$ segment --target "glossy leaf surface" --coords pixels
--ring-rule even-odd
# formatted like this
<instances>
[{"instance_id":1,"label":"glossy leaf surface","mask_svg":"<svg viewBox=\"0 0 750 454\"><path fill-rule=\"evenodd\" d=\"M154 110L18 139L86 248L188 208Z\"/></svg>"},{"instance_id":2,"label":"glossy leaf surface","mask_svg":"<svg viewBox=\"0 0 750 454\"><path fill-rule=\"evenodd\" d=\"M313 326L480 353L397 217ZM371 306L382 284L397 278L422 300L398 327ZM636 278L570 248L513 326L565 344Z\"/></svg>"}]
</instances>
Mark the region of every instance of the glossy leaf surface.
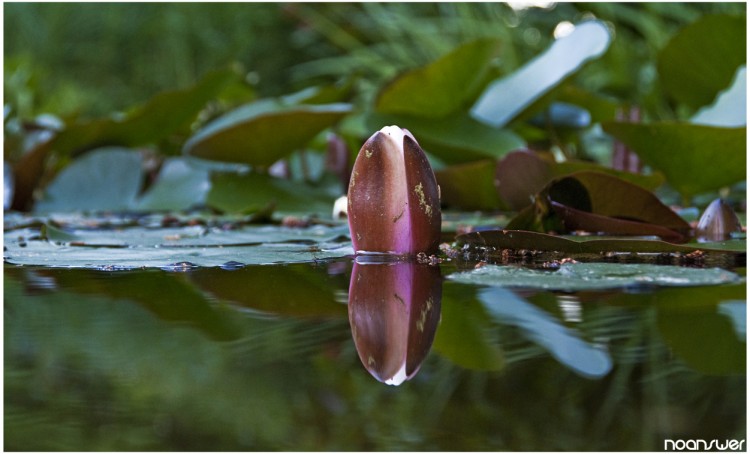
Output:
<instances>
[{"instance_id":1,"label":"glossy leaf surface","mask_svg":"<svg viewBox=\"0 0 750 454\"><path fill-rule=\"evenodd\" d=\"M470 42L462 45L429 65L401 74L382 89L378 95L375 105L377 111L388 114L402 114L433 118L439 118L454 112L478 92L488 73L492 58L498 53L500 45L496 40L485 39Z\"/></svg>"},{"instance_id":2,"label":"glossy leaf surface","mask_svg":"<svg viewBox=\"0 0 750 454\"><path fill-rule=\"evenodd\" d=\"M684 196L691 196L701 192L719 189L745 179L746 161L746 128L723 128L685 123L676 123L666 122L646 124L638 124L607 122L602 125L604 130L635 151L643 161L664 174L668 182Z\"/></svg>"},{"instance_id":3,"label":"glossy leaf surface","mask_svg":"<svg viewBox=\"0 0 750 454\"><path fill-rule=\"evenodd\" d=\"M189 155L217 161L231 162L262 166L269 166L281 158L303 147L314 137L326 128L333 125L351 111L351 105L342 103L319 105L288 105L274 99L264 99L246 105L226 114L210 123L190 138L183 147L183 152Z\"/></svg>"},{"instance_id":4,"label":"glossy leaf surface","mask_svg":"<svg viewBox=\"0 0 750 454\"><path fill-rule=\"evenodd\" d=\"M741 16L719 15L707 15L685 27L673 37L662 50L658 57L657 66L664 89L675 99L685 103L693 108L697 108L710 104L718 92L728 87L738 67L745 63L746 45L746 18Z\"/></svg>"}]
</instances>

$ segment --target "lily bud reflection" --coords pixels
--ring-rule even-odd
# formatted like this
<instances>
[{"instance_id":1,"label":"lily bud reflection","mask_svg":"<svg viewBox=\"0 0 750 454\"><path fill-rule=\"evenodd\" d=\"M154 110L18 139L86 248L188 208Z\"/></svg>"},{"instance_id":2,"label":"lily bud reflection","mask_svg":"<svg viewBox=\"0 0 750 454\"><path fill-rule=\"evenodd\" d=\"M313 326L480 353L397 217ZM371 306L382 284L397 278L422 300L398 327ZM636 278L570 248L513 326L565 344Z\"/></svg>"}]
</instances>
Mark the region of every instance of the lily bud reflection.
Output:
<instances>
[{"instance_id":1,"label":"lily bud reflection","mask_svg":"<svg viewBox=\"0 0 750 454\"><path fill-rule=\"evenodd\" d=\"M696 228L696 232L699 240L718 241L729 239L732 232L742 232L742 227L741 222L732 208L720 198L714 200L706 209L699 220Z\"/></svg>"},{"instance_id":2,"label":"lily bud reflection","mask_svg":"<svg viewBox=\"0 0 750 454\"><path fill-rule=\"evenodd\" d=\"M356 349L365 368L379 381L392 385L398 385L414 376L431 348L440 318L440 309L442 286L439 267L410 262L372 263L354 262L349 291L349 318Z\"/></svg>"},{"instance_id":3,"label":"lily bud reflection","mask_svg":"<svg viewBox=\"0 0 750 454\"><path fill-rule=\"evenodd\" d=\"M355 251L403 254L432 253L437 250L440 239L441 218L439 190L434 174L425 154L411 133L396 126L387 126L374 134L365 142L358 155L353 168L348 189L348 214L351 237Z\"/></svg>"}]
</instances>

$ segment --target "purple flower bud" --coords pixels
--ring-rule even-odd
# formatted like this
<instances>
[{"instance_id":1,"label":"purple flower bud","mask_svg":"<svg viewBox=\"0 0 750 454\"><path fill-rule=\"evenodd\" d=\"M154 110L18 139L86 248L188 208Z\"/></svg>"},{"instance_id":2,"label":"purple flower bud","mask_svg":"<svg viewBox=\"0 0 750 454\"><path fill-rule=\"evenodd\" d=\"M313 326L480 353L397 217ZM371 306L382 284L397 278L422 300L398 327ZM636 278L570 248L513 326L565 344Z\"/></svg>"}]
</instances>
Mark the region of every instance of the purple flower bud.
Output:
<instances>
[{"instance_id":1,"label":"purple flower bud","mask_svg":"<svg viewBox=\"0 0 750 454\"><path fill-rule=\"evenodd\" d=\"M729 239L732 232L742 232L742 227L741 223L733 209L726 203L722 199L718 198L711 202L702 215L697 224L696 231L699 240L718 241Z\"/></svg>"},{"instance_id":2,"label":"purple flower bud","mask_svg":"<svg viewBox=\"0 0 750 454\"><path fill-rule=\"evenodd\" d=\"M360 263L355 261L349 291L349 318L356 349L365 368L378 380L387 384L398 385L414 376L431 348L440 318L440 309L442 286L439 268L412 262Z\"/></svg>"},{"instance_id":3,"label":"purple flower bud","mask_svg":"<svg viewBox=\"0 0 750 454\"><path fill-rule=\"evenodd\" d=\"M361 148L354 165L348 191L348 215L351 236L355 252L368 252L401 254L432 253L437 250L440 239L441 219L439 189L433 172L424 152L410 132L395 126L387 126L370 137Z\"/></svg>"}]
</instances>

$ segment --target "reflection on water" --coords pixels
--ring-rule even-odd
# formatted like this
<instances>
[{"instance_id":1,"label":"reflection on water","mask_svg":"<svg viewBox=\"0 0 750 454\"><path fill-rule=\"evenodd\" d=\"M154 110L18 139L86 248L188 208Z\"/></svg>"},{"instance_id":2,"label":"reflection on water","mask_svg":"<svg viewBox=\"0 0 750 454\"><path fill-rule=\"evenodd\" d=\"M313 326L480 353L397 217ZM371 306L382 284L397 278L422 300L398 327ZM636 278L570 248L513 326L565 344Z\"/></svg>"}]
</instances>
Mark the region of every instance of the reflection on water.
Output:
<instances>
[{"instance_id":1,"label":"reflection on water","mask_svg":"<svg viewBox=\"0 0 750 454\"><path fill-rule=\"evenodd\" d=\"M246 267L237 269L203 268L184 272L138 271L113 272L4 266L5 448L9 450L367 450L663 450L663 439L746 439L745 284L652 290L645 292L600 291L561 293L481 287L440 280L456 269L399 265L361 265L342 260L328 263ZM394 389L369 376L384 380L410 379Z\"/></svg>"},{"instance_id":2,"label":"reflection on water","mask_svg":"<svg viewBox=\"0 0 750 454\"><path fill-rule=\"evenodd\" d=\"M428 353L432 344L440 318L440 308L442 296L442 285L439 267L410 262L362 263L354 262L349 290L349 316L354 342L363 365L375 378L387 384L398 385L414 377Z\"/></svg>"}]
</instances>

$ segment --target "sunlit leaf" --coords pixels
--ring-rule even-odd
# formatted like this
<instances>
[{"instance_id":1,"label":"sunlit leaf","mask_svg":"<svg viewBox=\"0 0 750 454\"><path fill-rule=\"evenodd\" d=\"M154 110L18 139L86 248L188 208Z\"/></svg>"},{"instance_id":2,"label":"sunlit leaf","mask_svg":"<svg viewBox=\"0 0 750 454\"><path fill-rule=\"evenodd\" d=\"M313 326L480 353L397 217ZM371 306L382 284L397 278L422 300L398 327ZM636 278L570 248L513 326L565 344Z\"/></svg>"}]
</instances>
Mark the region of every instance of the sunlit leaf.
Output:
<instances>
[{"instance_id":1,"label":"sunlit leaf","mask_svg":"<svg viewBox=\"0 0 750 454\"><path fill-rule=\"evenodd\" d=\"M216 173L211 178L211 188L208 193L206 203L211 206L224 212L254 212L262 209L271 204L279 211L313 213L328 217L333 209L333 204L336 197L324 189L312 187L306 184L280 179L267 175L251 173L243 175L227 173Z\"/></svg>"},{"instance_id":2,"label":"sunlit leaf","mask_svg":"<svg viewBox=\"0 0 750 454\"><path fill-rule=\"evenodd\" d=\"M492 63L492 59L499 51L500 43L495 40L483 39L464 44L431 64L400 75L381 90L375 104L376 111L388 114L402 114L434 118L442 117L455 111L475 95L484 81Z\"/></svg>"},{"instance_id":3,"label":"sunlit leaf","mask_svg":"<svg viewBox=\"0 0 750 454\"><path fill-rule=\"evenodd\" d=\"M606 26L600 21L588 21L578 24L570 34L557 40L544 52L513 73L490 84L471 109L471 113L474 118L490 126L500 127L509 123L525 109L579 70L586 62L603 54L608 48L612 38Z\"/></svg>"},{"instance_id":4,"label":"sunlit leaf","mask_svg":"<svg viewBox=\"0 0 750 454\"><path fill-rule=\"evenodd\" d=\"M496 129L482 124L462 113L455 114L439 119L432 119L401 115L388 115L372 113L365 120L370 129L377 130L387 125L397 125L410 131L416 138L425 151L438 157L448 164L455 164L469 162L489 158L497 158L513 150L526 146L524 140L510 130Z\"/></svg>"},{"instance_id":5,"label":"sunlit leaf","mask_svg":"<svg viewBox=\"0 0 750 454\"><path fill-rule=\"evenodd\" d=\"M35 212L101 210L125 210L133 206L143 183L142 160L140 153L122 148L103 148L87 154L66 167L46 188L44 196L35 206Z\"/></svg>"},{"instance_id":6,"label":"sunlit leaf","mask_svg":"<svg viewBox=\"0 0 750 454\"><path fill-rule=\"evenodd\" d=\"M696 108L710 104L718 92L728 87L738 67L746 62L746 18L742 16L718 15L705 15L676 34L658 55L657 65L660 78L665 91L675 99Z\"/></svg>"},{"instance_id":7,"label":"sunlit leaf","mask_svg":"<svg viewBox=\"0 0 750 454\"><path fill-rule=\"evenodd\" d=\"M714 102L714 103L701 109L692 117L690 121L695 124L723 127L739 127L747 124L746 113L747 87L747 75L746 66L742 65L737 71L734 77L732 84L725 90L719 93Z\"/></svg>"},{"instance_id":8,"label":"sunlit leaf","mask_svg":"<svg viewBox=\"0 0 750 454\"><path fill-rule=\"evenodd\" d=\"M107 145L137 146L156 142L193 121L207 102L217 96L224 87L240 76L235 69L224 69L208 73L202 80L187 89L160 93L156 95L146 103L121 118L104 118L74 123L59 133L52 145L53 149L62 153L76 152Z\"/></svg>"},{"instance_id":9,"label":"sunlit leaf","mask_svg":"<svg viewBox=\"0 0 750 454\"><path fill-rule=\"evenodd\" d=\"M741 278L734 273L718 268L703 269L665 265L639 264L584 263L564 263L556 271L538 270L514 266L487 265L471 271L451 274L448 278L455 281L469 284L519 288L567 291L600 290L619 288L632 288L662 286L691 286L714 285L738 282Z\"/></svg>"},{"instance_id":10,"label":"sunlit leaf","mask_svg":"<svg viewBox=\"0 0 750 454\"><path fill-rule=\"evenodd\" d=\"M246 163L252 165L269 166L281 158L304 146L320 132L336 123L351 111L351 105L342 103L321 105L290 105L274 99L266 99L251 103L230 112L208 124L185 143L183 150L186 154L207 159L228 162Z\"/></svg>"},{"instance_id":11,"label":"sunlit leaf","mask_svg":"<svg viewBox=\"0 0 750 454\"><path fill-rule=\"evenodd\" d=\"M645 124L607 122L602 124L605 131L615 137L637 153L644 162L656 169L663 172L668 182L684 196L690 196L703 192L719 189L746 179L746 128L724 128L684 123L665 122Z\"/></svg>"}]
</instances>

